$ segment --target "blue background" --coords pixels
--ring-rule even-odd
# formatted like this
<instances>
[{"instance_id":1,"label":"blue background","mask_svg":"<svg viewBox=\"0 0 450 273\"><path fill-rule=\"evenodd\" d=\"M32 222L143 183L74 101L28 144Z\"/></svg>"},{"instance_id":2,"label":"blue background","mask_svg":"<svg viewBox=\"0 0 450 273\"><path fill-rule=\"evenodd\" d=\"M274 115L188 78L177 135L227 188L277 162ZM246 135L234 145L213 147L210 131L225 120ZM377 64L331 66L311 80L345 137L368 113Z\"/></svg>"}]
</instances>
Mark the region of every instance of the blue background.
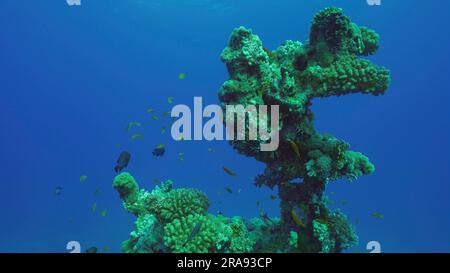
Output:
<instances>
[{"instance_id":1,"label":"blue background","mask_svg":"<svg viewBox=\"0 0 450 273\"><path fill-rule=\"evenodd\" d=\"M207 193L211 200L211 212L221 211L226 215L241 215L248 218L257 215L256 200L272 216L277 216L278 204L270 199L271 190L254 188L251 177L263 171L262 164L238 154L225 142L174 142L168 133L160 134L160 126L171 124L168 118L153 122L145 110L151 106L158 114L171 109L166 97L173 96L174 102L192 105L194 96L202 96L205 104L218 103L217 91L228 74L219 57L232 29L241 25L251 28L261 37L265 47L273 49L287 39L306 41L311 19L315 12L327 6L340 6L357 23L375 29L381 36L381 48L372 61L392 69L392 85L385 96L377 97L359 95L315 100L313 107L316 117L316 127L321 132L330 132L351 144L353 149L365 153L376 166L376 172L355 182L335 181L328 189L336 193L330 197L356 225L361 244L350 251L365 251L367 241L378 240L384 252L450 252L449 120L450 108L448 1L383 0L380 7L369 7L364 0L233 0L162 1L150 0L82 0L81 7L69 7L64 0L47 0L33 1L1 0L0 6L0 252L64 252L67 241L78 240L84 250L91 246L117 251L132 229L134 218L123 209L117 194L111 187L114 163L121 150L127 149L133 154L129 169L143 188L154 188L153 178L175 180L175 187L196 187ZM139 120L144 127L132 131L144 134L144 139L132 140L125 130L127 122ZM151 150L160 143L167 144L167 154L161 158L152 157ZM237 173L236 177L229 176L221 169L224 165ZM370 217L373 212L384 213L384 219ZM62 195L55 196L54 188L63 187ZM178 161L178 152L184 152L185 162ZM186 79L178 81L178 74L188 72ZM89 176L84 184L78 180L81 175ZM233 195L223 191L226 186L233 188ZM95 213L91 208L95 201L98 207ZM107 209L106 218L99 214Z\"/></svg>"}]
</instances>

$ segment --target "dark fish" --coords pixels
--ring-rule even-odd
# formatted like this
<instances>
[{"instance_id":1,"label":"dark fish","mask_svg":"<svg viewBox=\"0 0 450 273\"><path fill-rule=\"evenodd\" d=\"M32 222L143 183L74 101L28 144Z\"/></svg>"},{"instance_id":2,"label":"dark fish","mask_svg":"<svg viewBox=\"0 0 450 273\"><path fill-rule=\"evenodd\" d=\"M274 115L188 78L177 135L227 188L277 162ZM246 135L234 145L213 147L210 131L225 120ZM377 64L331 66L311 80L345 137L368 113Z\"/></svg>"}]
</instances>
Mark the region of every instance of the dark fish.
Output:
<instances>
[{"instance_id":1,"label":"dark fish","mask_svg":"<svg viewBox=\"0 0 450 273\"><path fill-rule=\"evenodd\" d=\"M273 220L268 216L267 212L262 212L261 210L260 215L262 219L270 224L274 224Z\"/></svg>"},{"instance_id":2,"label":"dark fish","mask_svg":"<svg viewBox=\"0 0 450 273\"><path fill-rule=\"evenodd\" d=\"M195 225L195 226L192 230L186 241L183 245L183 247L195 237L199 232L201 228L202 224L202 222L200 222Z\"/></svg>"},{"instance_id":3,"label":"dark fish","mask_svg":"<svg viewBox=\"0 0 450 273\"><path fill-rule=\"evenodd\" d=\"M235 173L225 166L224 165L223 169L228 175L232 176L236 176L236 173Z\"/></svg>"},{"instance_id":4,"label":"dark fish","mask_svg":"<svg viewBox=\"0 0 450 273\"><path fill-rule=\"evenodd\" d=\"M116 172L117 173L121 171L128 166L131 156L131 154L127 151L123 151L120 155L117 161L117 165L114 168L114 169Z\"/></svg>"},{"instance_id":5,"label":"dark fish","mask_svg":"<svg viewBox=\"0 0 450 273\"><path fill-rule=\"evenodd\" d=\"M153 151L152 154L157 157L160 157L164 155L165 153L165 145L163 144L158 145Z\"/></svg>"},{"instance_id":6,"label":"dark fish","mask_svg":"<svg viewBox=\"0 0 450 273\"><path fill-rule=\"evenodd\" d=\"M97 247L91 246L93 247L91 247L87 249L86 248L86 253L97 253L98 250Z\"/></svg>"},{"instance_id":7,"label":"dark fish","mask_svg":"<svg viewBox=\"0 0 450 273\"><path fill-rule=\"evenodd\" d=\"M225 189L228 193L232 194L233 192L231 188L227 187L225 187Z\"/></svg>"},{"instance_id":8,"label":"dark fish","mask_svg":"<svg viewBox=\"0 0 450 273\"><path fill-rule=\"evenodd\" d=\"M54 193L57 197L58 196L61 195L63 188L60 186L59 186L55 188Z\"/></svg>"},{"instance_id":9,"label":"dark fish","mask_svg":"<svg viewBox=\"0 0 450 273\"><path fill-rule=\"evenodd\" d=\"M278 197L275 195L270 195L270 199L274 201L277 200Z\"/></svg>"}]
</instances>

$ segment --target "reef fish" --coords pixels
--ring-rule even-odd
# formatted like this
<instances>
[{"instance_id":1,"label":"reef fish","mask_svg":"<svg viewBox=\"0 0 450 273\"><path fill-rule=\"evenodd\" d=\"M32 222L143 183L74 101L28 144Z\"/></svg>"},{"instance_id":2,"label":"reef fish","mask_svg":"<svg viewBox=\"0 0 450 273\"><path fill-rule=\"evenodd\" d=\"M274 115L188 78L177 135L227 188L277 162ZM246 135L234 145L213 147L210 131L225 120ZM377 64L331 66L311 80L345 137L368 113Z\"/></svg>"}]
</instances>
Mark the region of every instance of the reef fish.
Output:
<instances>
[{"instance_id":1,"label":"reef fish","mask_svg":"<svg viewBox=\"0 0 450 273\"><path fill-rule=\"evenodd\" d=\"M178 77L178 79L181 79L179 80L184 79L185 79L187 75L187 73L180 73Z\"/></svg>"},{"instance_id":2,"label":"reef fish","mask_svg":"<svg viewBox=\"0 0 450 273\"><path fill-rule=\"evenodd\" d=\"M129 122L127 126L127 131L129 131L134 127L132 126L140 127L142 126L140 122L134 121L133 122Z\"/></svg>"},{"instance_id":3,"label":"reef fish","mask_svg":"<svg viewBox=\"0 0 450 273\"><path fill-rule=\"evenodd\" d=\"M134 134L131 136L131 139L135 140L139 138L143 138L143 135L138 133Z\"/></svg>"},{"instance_id":4,"label":"reef fish","mask_svg":"<svg viewBox=\"0 0 450 273\"><path fill-rule=\"evenodd\" d=\"M202 222L198 222L192 230L190 234L187 239L183 245L184 246L194 238L200 231L202 224Z\"/></svg>"},{"instance_id":5,"label":"reef fish","mask_svg":"<svg viewBox=\"0 0 450 273\"><path fill-rule=\"evenodd\" d=\"M117 159L117 164L114 168L114 169L116 172L117 173L121 171L128 166L131 156L131 154L127 151L123 151L119 156L118 161Z\"/></svg>"},{"instance_id":6,"label":"reef fish","mask_svg":"<svg viewBox=\"0 0 450 273\"><path fill-rule=\"evenodd\" d=\"M86 248L86 253L97 253L98 251L97 247L93 247L95 246L91 247L87 249Z\"/></svg>"},{"instance_id":7,"label":"reef fish","mask_svg":"<svg viewBox=\"0 0 450 273\"><path fill-rule=\"evenodd\" d=\"M91 208L93 213L94 212L95 212L97 208L97 203L93 203Z\"/></svg>"},{"instance_id":8,"label":"reef fish","mask_svg":"<svg viewBox=\"0 0 450 273\"><path fill-rule=\"evenodd\" d=\"M225 187L225 191L226 191L231 194L233 193L232 189L228 187Z\"/></svg>"},{"instance_id":9,"label":"reef fish","mask_svg":"<svg viewBox=\"0 0 450 273\"><path fill-rule=\"evenodd\" d=\"M160 157L164 155L165 153L165 145L163 144L158 145L153 151L152 154L155 156Z\"/></svg>"},{"instance_id":10,"label":"reef fish","mask_svg":"<svg viewBox=\"0 0 450 273\"><path fill-rule=\"evenodd\" d=\"M291 148L299 159L300 159L300 154L298 145L293 141L289 141Z\"/></svg>"},{"instance_id":11,"label":"reef fish","mask_svg":"<svg viewBox=\"0 0 450 273\"><path fill-rule=\"evenodd\" d=\"M173 97L168 97L167 100L168 104L172 104L174 99Z\"/></svg>"},{"instance_id":12,"label":"reef fish","mask_svg":"<svg viewBox=\"0 0 450 273\"><path fill-rule=\"evenodd\" d=\"M101 212L101 216L103 217L106 217L107 213L107 211L105 210Z\"/></svg>"},{"instance_id":13,"label":"reef fish","mask_svg":"<svg viewBox=\"0 0 450 273\"><path fill-rule=\"evenodd\" d=\"M373 217L380 218L384 218L384 215L383 214L378 212L375 212L370 215Z\"/></svg>"},{"instance_id":14,"label":"reef fish","mask_svg":"<svg viewBox=\"0 0 450 273\"><path fill-rule=\"evenodd\" d=\"M85 175L81 175L79 179L80 182L83 183L87 180L87 176Z\"/></svg>"},{"instance_id":15,"label":"reef fish","mask_svg":"<svg viewBox=\"0 0 450 273\"><path fill-rule=\"evenodd\" d=\"M55 188L54 193L57 197L58 196L62 193L63 188L60 186L59 186Z\"/></svg>"},{"instance_id":16,"label":"reef fish","mask_svg":"<svg viewBox=\"0 0 450 273\"><path fill-rule=\"evenodd\" d=\"M291 215L295 223L300 227L305 228L305 225L299 217L295 211L296 210L291 210Z\"/></svg>"},{"instance_id":17,"label":"reef fish","mask_svg":"<svg viewBox=\"0 0 450 273\"><path fill-rule=\"evenodd\" d=\"M228 168L224 166L223 169L228 175L232 176L236 176L236 173L235 173Z\"/></svg>"}]
</instances>

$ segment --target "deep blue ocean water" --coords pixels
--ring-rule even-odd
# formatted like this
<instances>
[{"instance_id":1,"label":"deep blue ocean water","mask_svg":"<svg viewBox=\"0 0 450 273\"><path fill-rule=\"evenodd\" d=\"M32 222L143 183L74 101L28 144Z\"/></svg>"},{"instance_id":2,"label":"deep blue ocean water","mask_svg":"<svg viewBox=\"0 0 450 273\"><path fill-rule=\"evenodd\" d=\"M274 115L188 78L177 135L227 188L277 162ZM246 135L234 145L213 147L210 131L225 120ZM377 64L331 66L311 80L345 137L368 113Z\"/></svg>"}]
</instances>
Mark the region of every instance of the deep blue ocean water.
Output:
<instances>
[{"instance_id":1,"label":"deep blue ocean water","mask_svg":"<svg viewBox=\"0 0 450 273\"><path fill-rule=\"evenodd\" d=\"M306 41L310 22L314 13L327 6L341 6L354 22L374 29L381 35L381 48L371 60L392 70L392 83L386 95L378 97L359 95L313 100L316 126L320 132L330 132L351 144L352 148L367 155L376 166L376 172L354 182L336 181L329 186L336 208L340 208L355 224L361 243L349 251L367 252L366 243L373 240L380 241L383 252L450 252L450 179L449 172L450 68L449 1L383 0L380 7L368 6L365 0L118 0L83 0L80 7L69 7L65 0L47 0L33 1L1 0L0 5L0 202L0 252L66 252L66 243L73 240L80 241L83 250L91 246L108 247L111 252L120 252L120 243L127 239L133 228L134 217L123 209L118 195L111 186L114 175L113 167L119 153L126 148L133 155L128 169L143 187L151 190L155 185L153 179L172 179L177 187L196 187L207 193L211 201L211 212L221 211L226 215L257 216L257 199L270 216L277 216L278 203L268 197L276 191L254 187L251 178L263 170L263 164L238 154L225 142L175 142L168 133L160 134L161 125L170 127L170 119L152 120L146 110L151 106L158 114L171 109L166 97L174 97L174 103L193 105L193 96L202 96L205 104L217 104L219 87L227 77L227 72L219 57L233 28L243 25L252 29L270 50L288 39ZM125 129L129 121L140 121L143 126L137 132L144 134L145 138L133 140ZM162 159L151 155L153 148L161 142L168 148ZM228 166L238 175L232 178L221 169ZM373 211L385 214L383 219L372 217ZM232 187L236 193L227 194L223 187ZM55 187L62 187L61 195L55 196ZM187 73L186 79L178 80L179 73ZM79 181L81 175L88 176L84 184ZM180 152L184 153L184 162L177 159ZM95 202L98 209L92 211Z\"/></svg>"}]
</instances>

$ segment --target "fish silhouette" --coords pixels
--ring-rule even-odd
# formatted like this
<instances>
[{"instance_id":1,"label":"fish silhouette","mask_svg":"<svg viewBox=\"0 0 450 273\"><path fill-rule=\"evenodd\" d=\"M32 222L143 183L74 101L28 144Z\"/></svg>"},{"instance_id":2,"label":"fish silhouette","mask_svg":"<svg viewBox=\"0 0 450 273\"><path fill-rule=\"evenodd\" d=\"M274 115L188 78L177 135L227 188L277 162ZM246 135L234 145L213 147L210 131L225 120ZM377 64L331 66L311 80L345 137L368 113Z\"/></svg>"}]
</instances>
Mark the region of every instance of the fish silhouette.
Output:
<instances>
[{"instance_id":1,"label":"fish silhouette","mask_svg":"<svg viewBox=\"0 0 450 273\"><path fill-rule=\"evenodd\" d=\"M117 173L121 171L128 166L129 160L130 162L131 154L127 151L123 151L120 155L117 161L117 165L114 168L114 169L116 172Z\"/></svg>"}]
</instances>

